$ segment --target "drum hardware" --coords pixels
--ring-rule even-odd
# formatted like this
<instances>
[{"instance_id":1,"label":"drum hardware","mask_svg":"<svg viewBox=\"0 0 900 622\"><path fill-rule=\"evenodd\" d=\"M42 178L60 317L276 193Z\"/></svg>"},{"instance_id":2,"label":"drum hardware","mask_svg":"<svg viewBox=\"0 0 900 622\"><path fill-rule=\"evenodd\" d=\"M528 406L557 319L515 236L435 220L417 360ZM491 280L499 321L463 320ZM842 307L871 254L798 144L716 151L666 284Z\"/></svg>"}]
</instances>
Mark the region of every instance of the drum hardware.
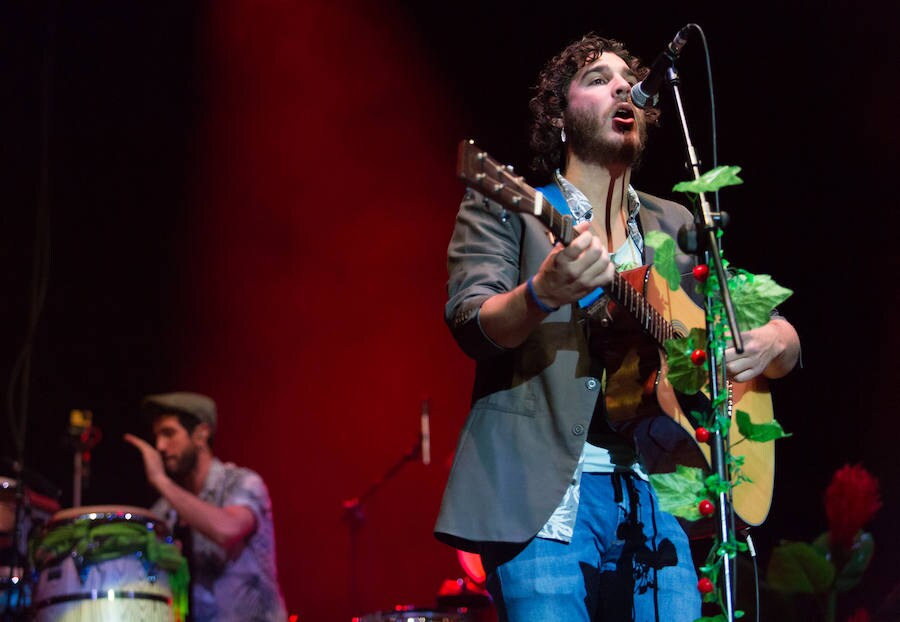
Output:
<instances>
[{"instance_id":1,"label":"drum hardware","mask_svg":"<svg viewBox=\"0 0 900 622\"><path fill-rule=\"evenodd\" d=\"M73 466L73 507L81 506L82 499L82 488L88 486L90 475L91 450L103 439L101 429L92 425L93 411L72 409L69 416L69 442L74 449Z\"/></svg>"},{"instance_id":2,"label":"drum hardware","mask_svg":"<svg viewBox=\"0 0 900 622\"><path fill-rule=\"evenodd\" d=\"M23 483L23 478L15 479L0 476L0 612L5 620L25 620L32 601L33 582L28 559L28 539L48 521L53 512L59 509L59 505L54 499L36 492ZM30 479L41 480L36 474L30 474Z\"/></svg>"},{"instance_id":3,"label":"drum hardware","mask_svg":"<svg viewBox=\"0 0 900 622\"><path fill-rule=\"evenodd\" d=\"M406 605L397 605L393 610L376 612L359 617L352 618L352 622L469 622L473 620L465 610L455 611L441 611L416 608Z\"/></svg>"}]
</instances>

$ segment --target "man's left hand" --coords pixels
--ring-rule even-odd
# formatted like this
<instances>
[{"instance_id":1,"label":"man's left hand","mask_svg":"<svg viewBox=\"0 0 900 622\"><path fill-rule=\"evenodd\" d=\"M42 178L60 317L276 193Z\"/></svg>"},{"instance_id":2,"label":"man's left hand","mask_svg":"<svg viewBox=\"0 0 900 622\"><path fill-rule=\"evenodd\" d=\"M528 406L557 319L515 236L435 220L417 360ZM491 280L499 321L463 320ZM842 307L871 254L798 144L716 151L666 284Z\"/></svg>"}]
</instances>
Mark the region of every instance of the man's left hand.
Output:
<instances>
[{"instance_id":1,"label":"man's left hand","mask_svg":"<svg viewBox=\"0 0 900 622\"><path fill-rule=\"evenodd\" d=\"M730 377L739 382L746 382L764 373L772 361L781 355L785 349L777 329L770 323L752 330L742 332L744 352L738 355L734 347L727 348L725 352L726 368Z\"/></svg>"}]
</instances>

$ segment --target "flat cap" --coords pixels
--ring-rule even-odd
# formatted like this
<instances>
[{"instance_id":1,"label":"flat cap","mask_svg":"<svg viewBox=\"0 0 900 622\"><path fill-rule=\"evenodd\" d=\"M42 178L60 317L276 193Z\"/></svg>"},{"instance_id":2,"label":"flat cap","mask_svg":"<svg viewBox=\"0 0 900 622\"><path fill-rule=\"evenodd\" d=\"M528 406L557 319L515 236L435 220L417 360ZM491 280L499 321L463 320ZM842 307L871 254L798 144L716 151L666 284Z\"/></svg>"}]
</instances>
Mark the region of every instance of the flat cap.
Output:
<instances>
[{"instance_id":1,"label":"flat cap","mask_svg":"<svg viewBox=\"0 0 900 622\"><path fill-rule=\"evenodd\" d=\"M149 395L144 397L141 404L141 408L144 413L153 416L165 414L186 414L194 417L201 422L209 425L211 434L215 433L217 425L217 414L215 402L209 397L201 394L190 392L173 392L161 394Z\"/></svg>"}]
</instances>

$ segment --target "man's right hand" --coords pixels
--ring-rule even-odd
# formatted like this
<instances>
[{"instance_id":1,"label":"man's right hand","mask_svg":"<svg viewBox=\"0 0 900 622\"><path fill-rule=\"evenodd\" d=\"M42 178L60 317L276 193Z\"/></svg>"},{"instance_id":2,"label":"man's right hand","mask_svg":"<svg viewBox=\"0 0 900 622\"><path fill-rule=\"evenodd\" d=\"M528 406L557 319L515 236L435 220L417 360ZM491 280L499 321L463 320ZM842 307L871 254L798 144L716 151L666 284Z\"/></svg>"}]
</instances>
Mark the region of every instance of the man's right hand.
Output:
<instances>
[{"instance_id":1,"label":"man's right hand","mask_svg":"<svg viewBox=\"0 0 900 622\"><path fill-rule=\"evenodd\" d=\"M616 270L610 258L608 251L597 236L590 231L590 222L585 222L576 226L575 230L579 235L565 248L559 243L545 259L532 281L535 293L541 302L551 307L559 307L577 301L600 287L606 287L611 283Z\"/></svg>"},{"instance_id":2,"label":"man's right hand","mask_svg":"<svg viewBox=\"0 0 900 622\"><path fill-rule=\"evenodd\" d=\"M140 452L144 463L145 471L148 481L155 489L160 490L163 482L168 479L164 466L161 454L151 445L142 439L134 435L125 433L124 440L136 447Z\"/></svg>"}]
</instances>

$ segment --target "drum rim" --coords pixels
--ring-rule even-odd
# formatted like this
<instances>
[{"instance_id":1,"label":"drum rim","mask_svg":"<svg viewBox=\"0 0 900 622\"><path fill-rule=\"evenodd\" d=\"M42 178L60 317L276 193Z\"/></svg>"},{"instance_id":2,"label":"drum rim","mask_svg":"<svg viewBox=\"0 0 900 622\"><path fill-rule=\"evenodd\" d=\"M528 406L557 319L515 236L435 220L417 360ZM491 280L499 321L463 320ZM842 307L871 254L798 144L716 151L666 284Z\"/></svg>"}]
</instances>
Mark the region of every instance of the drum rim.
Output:
<instances>
[{"instance_id":1,"label":"drum rim","mask_svg":"<svg viewBox=\"0 0 900 622\"><path fill-rule=\"evenodd\" d=\"M84 520L99 522L130 522L151 524L156 532L164 536L169 536L169 528L162 518L155 514L149 509L136 506L120 505L94 505L61 509L54 513L44 527L45 532L61 526Z\"/></svg>"}]
</instances>

